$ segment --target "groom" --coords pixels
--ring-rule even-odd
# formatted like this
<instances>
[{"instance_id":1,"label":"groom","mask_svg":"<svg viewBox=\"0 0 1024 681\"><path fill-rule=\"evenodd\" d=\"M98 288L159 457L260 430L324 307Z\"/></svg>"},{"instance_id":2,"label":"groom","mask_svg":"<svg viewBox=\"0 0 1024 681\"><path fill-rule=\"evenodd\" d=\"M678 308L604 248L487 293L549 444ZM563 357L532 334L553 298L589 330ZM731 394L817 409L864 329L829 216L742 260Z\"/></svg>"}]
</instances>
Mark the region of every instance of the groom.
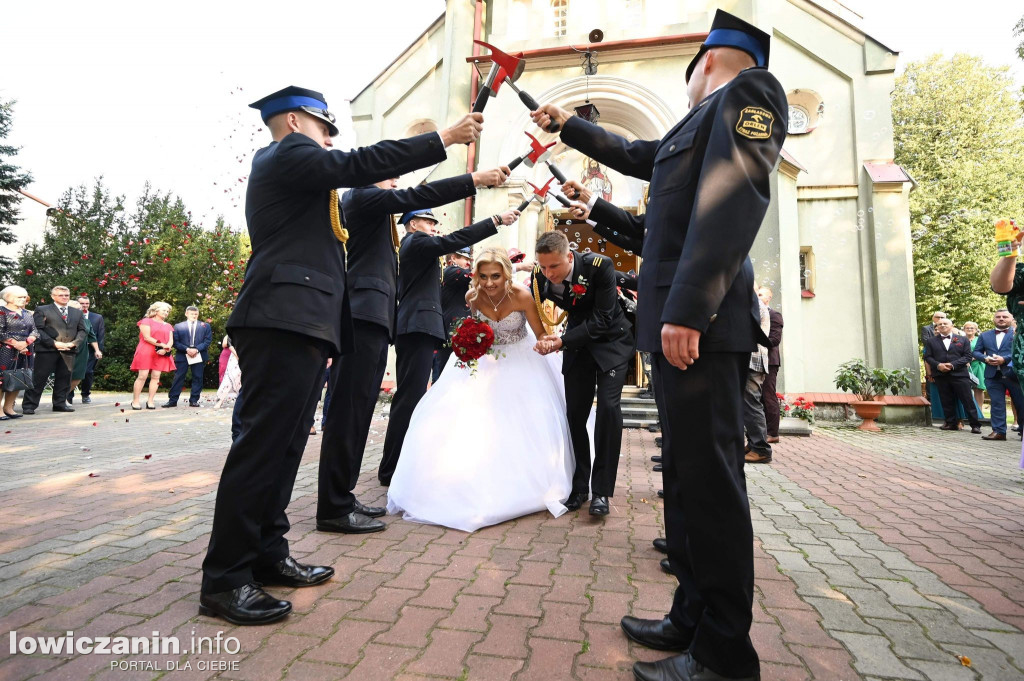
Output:
<instances>
[{"instance_id":1,"label":"groom","mask_svg":"<svg viewBox=\"0 0 1024 681\"><path fill-rule=\"evenodd\" d=\"M546 336L539 341L536 349L543 354L559 350L565 351L562 368L565 386L567 417L575 458L572 492L564 505L570 510L579 509L593 490L589 513L598 517L609 514L608 497L613 496L622 435L621 394L626 379L628 362L635 352L630 323L626 320L618 302L616 272L609 258L597 254L573 252L565 235L559 231L547 231L539 238L536 245L536 265L530 288L568 313L568 325L563 335ZM595 454L592 471L587 423L597 387Z\"/></svg>"}]
</instances>

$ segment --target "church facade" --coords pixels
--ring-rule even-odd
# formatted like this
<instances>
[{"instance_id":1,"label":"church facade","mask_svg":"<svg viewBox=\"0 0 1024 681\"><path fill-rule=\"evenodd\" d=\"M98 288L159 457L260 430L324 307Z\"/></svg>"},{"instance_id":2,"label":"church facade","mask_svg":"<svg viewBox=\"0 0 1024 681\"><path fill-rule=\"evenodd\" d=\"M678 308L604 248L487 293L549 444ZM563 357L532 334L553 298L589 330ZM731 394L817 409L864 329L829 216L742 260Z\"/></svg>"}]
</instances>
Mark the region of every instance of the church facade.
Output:
<instances>
[{"instance_id":1,"label":"church facade","mask_svg":"<svg viewBox=\"0 0 1024 681\"><path fill-rule=\"evenodd\" d=\"M474 37L510 53L523 52L527 63L516 85L538 99L587 114L596 106L599 125L633 139L657 139L688 112L684 73L719 7L745 19L772 35L771 69L786 90L790 106L790 133L772 183L772 202L751 254L759 284L774 289L774 303L785 317L780 389L789 392L835 392L832 378L839 363L858 357L877 367L918 369L908 198L914 181L893 161L893 135L890 105L897 55L859 29L860 17L834 0L449 0L445 11L400 57L351 101L352 118L359 145L438 129L466 114L491 65L488 50L474 46ZM558 138L535 128L516 93L506 85L486 104L484 136L476 146L449 150L449 158L439 166L402 178L402 186L508 163L529 149L528 131L546 144ZM595 238L585 225L574 225L553 199L545 206L532 203L516 225L502 230L491 242L532 254L537 235L547 229L563 229L581 252L588 249L608 254L623 271L644 267L638 256ZM436 210L446 232L518 204L552 176L546 165L530 168L522 164L502 188L481 190L473 200ZM567 175L628 210L643 212L647 184L596 163L558 142L551 160Z\"/></svg>"}]
</instances>

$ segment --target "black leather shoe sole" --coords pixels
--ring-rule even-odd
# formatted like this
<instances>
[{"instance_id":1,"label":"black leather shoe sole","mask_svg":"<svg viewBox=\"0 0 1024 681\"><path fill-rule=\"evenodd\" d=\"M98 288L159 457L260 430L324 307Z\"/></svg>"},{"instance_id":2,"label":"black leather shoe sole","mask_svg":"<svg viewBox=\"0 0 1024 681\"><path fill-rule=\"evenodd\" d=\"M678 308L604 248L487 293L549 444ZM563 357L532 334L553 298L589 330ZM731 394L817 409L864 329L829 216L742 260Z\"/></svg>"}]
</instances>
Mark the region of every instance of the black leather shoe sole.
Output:
<instances>
[{"instance_id":1,"label":"black leather shoe sole","mask_svg":"<svg viewBox=\"0 0 1024 681\"><path fill-rule=\"evenodd\" d=\"M265 616L257 618L237 618L208 606L200 604L199 609L199 614L210 617L219 617L227 621L232 624L243 626L260 625L272 623L284 618L291 612L291 607L281 612L274 612Z\"/></svg>"},{"instance_id":2,"label":"black leather shoe sole","mask_svg":"<svg viewBox=\"0 0 1024 681\"><path fill-rule=\"evenodd\" d=\"M318 521L316 527L317 531L350 534L358 534L378 532L384 531L388 526L383 523L361 526L322 523Z\"/></svg>"},{"instance_id":3,"label":"black leather shoe sole","mask_svg":"<svg viewBox=\"0 0 1024 681\"><path fill-rule=\"evenodd\" d=\"M658 463L654 465L652 470L655 472L662 472L663 470L663 464Z\"/></svg>"},{"instance_id":4,"label":"black leather shoe sole","mask_svg":"<svg viewBox=\"0 0 1024 681\"><path fill-rule=\"evenodd\" d=\"M654 455L652 456L651 457L651 461L655 463L662 463L664 458L660 455Z\"/></svg>"}]
</instances>

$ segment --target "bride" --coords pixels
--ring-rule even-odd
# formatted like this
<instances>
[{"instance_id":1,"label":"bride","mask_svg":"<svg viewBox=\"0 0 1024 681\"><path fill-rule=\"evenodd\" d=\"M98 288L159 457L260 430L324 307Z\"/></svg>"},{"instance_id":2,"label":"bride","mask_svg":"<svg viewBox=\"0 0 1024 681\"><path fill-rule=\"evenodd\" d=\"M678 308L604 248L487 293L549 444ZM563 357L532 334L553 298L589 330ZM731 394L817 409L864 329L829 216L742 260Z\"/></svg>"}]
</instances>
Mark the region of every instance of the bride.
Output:
<instances>
[{"instance_id":1,"label":"bride","mask_svg":"<svg viewBox=\"0 0 1024 681\"><path fill-rule=\"evenodd\" d=\"M499 356L486 355L479 360L475 375L467 368L454 367L457 357L453 354L441 375L414 411L388 494L388 513L403 513L407 520L442 525L467 532L546 509L557 518L567 510L562 503L570 494L574 460L565 413L564 391L558 355L543 356L534 351L537 338L546 335L529 290L513 282L513 268L504 248L484 248L474 263L472 283L466 297L472 313L490 324L496 334L493 348Z\"/></svg>"}]
</instances>

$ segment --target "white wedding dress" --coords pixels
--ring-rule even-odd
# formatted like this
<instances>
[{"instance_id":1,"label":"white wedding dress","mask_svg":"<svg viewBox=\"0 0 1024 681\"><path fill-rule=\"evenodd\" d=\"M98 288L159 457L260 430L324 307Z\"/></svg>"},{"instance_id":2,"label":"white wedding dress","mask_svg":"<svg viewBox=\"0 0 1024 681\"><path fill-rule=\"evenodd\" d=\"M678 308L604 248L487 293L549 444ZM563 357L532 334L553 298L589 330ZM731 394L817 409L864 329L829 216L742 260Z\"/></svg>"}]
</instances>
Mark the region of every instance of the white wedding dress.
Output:
<instances>
[{"instance_id":1,"label":"white wedding dress","mask_svg":"<svg viewBox=\"0 0 1024 681\"><path fill-rule=\"evenodd\" d=\"M454 366L457 359L453 353L440 377L415 408L389 490L387 508L389 513L403 513L408 520L445 526L468 532L546 509L557 518L567 510L561 502L568 498L575 464L565 413L564 387L559 354L542 356L534 351L535 338L522 311L515 311L499 322L483 316L495 331L495 348L502 356L487 355L479 360L476 372Z\"/></svg>"}]
</instances>

